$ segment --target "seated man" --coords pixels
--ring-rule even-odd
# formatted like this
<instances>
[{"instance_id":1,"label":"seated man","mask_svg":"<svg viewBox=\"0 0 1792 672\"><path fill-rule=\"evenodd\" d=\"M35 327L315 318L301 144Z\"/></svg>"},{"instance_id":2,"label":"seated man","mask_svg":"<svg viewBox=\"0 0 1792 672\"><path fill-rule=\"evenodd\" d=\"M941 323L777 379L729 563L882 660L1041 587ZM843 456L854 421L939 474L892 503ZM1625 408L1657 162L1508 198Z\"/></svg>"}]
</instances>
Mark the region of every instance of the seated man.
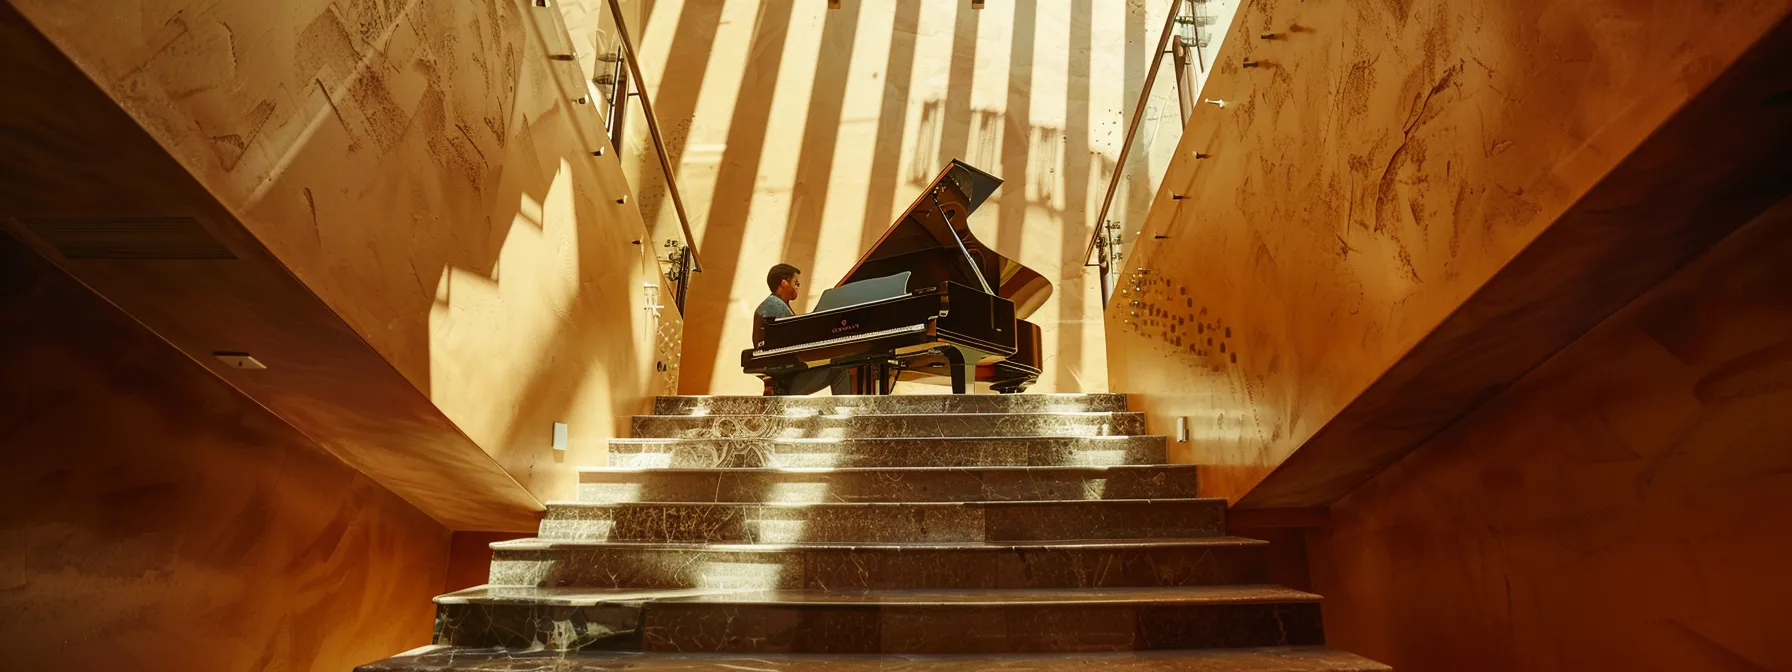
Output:
<instances>
[{"instance_id":1,"label":"seated man","mask_svg":"<svg viewBox=\"0 0 1792 672\"><path fill-rule=\"evenodd\" d=\"M764 326L769 319L796 315L789 303L795 299L801 285L800 278L801 271L792 265L781 263L771 268L767 277L767 284L772 293L756 308L753 321L753 343L756 348L764 341ZM803 371L789 375L772 377L776 389L769 392L786 395L809 395L825 387L830 387L833 394L842 395L849 392L849 376L846 370L819 369Z\"/></svg>"}]
</instances>

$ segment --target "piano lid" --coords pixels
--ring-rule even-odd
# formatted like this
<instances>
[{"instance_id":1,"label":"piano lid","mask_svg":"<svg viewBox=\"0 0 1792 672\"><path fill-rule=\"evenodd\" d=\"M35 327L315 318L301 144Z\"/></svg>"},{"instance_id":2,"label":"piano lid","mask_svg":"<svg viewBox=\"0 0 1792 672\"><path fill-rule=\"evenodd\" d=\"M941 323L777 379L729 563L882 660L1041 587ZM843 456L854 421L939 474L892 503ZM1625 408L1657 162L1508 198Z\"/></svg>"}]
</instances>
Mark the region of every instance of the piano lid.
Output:
<instances>
[{"instance_id":1,"label":"piano lid","mask_svg":"<svg viewBox=\"0 0 1792 672\"><path fill-rule=\"evenodd\" d=\"M988 248L971 233L967 218L1003 183L1001 179L954 159L846 274L839 285L911 271L910 289L933 286L949 281L981 288L979 273L994 293L1015 303L1017 319L1027 317L1051 296L1051 283L1036 272ZM940 217L943 210L950 227Z\"/></svg>"}]
</instances>

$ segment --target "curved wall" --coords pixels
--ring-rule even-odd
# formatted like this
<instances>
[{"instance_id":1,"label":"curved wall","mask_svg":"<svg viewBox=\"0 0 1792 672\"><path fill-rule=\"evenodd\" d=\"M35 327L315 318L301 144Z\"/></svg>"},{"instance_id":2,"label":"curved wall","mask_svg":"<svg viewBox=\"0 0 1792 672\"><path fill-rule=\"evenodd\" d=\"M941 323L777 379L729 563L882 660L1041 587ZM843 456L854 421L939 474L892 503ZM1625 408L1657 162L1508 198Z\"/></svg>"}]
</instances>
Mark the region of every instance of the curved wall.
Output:
<instances>
[{"instance_id":1,"label":"curved wall","mask_svg":"<svg viewBox=\"0 0 1792 672\"><path fill-rule=\"evenodd\" d=\"M1591 201L1592 189L1787 15L1788 2L1768 1L1722 4L1585 1L1323 3L1264 0L1243 6L1203 95L1226 104L1202 106L1187 128L1107 318L1111 387L1131 393L1157 432L1172 433L1176 417L1189 417L1193 441L1176 445L1175 459L1203 464L1203 491L1238 500L1379 382L1422 381L1363 402L1377 404L1334 437L1324 460L1343 463L1363 454L1408 449L1562 345L1656 280L1668 272L1753 213L1724 211L1726 203L1762 208L1761 194L1677 193L1748 177L1748 153L1778 143L1774 123L1748 95L1731 98L1664 138L1675 150L1652 152ZM1324 506L1383 463L1360 465L1329 483L1322 464L1262 503L1267 506ZM1471 307L1469 299L1526 249L1541 260ZM1753 150L1740 129L1704 153L1698 133L1745 119L1763 134ZM1451 331L1422 357L1408 359L1448 318L1477 323L1477 329ZM1600 291L1603 284L1615 289L1598 301L1531 309L1551 296ZM1576 223L1551 239L1542 235L1568 214ZM1499 377L1476 370L1497 359Z\"/></svg>"},{"instance_id":2,"label":"curved wall","mask_svg":"<svg viewBox=\"0 0 1792 672\"><path fill-rule=\"evenodd\" d=\"M1784 637L1792 628L1792 579L1782 560L1792 549L1792 415L1792 280L1792 202L1788 200L1595 329L1492 401L1332 507L1329 526L1308 538L1314 590L1324 594L1328 642L1405 670L1775 670L1792 668Z\"/></svg>"},{"instance_id":3,"label":"curved wall","mask_svg":"<svg viewBox=\"0 0 1792 672\"><path fill-rule=\"evenodd\" d=\"M0 235L0 401L0 444L8 458L0 478L0 668L11 670L158 670L195 672L255 670L340 670L429 642L434 619L430 598L441 590L447 570L450 533L444 526L325 450L8 236Z\"/></svg>"},{"instance_id":4,"label":"curved wall","mask_svg":"<svg viewBox=\"0 0 1792 672\"><path fill-rule=\"evenodd\" d=\"M352 330L353 348L370 348L447 420L436 434L389 431L374 405L412 392L385 388L331 418L301 425L341 454L378 464L396 443L423 453L469 440L502 467L501 481L506 516L437 515L462 527L527 528L530 501L570 497L578 464L602 464L606 439L625 431L625 420L674 383L657 365L676 363L679 320L668 299L639 215L614 151L593 155L607 145L595 107L576 101L587 94L558 11L527 0L372 2L309 0L272 5L255 0L109 3L105 10L54 2L19 0L11 4L123 109L208 192L203 207L181 202L171 209L204 212L214 235L243 234L272 254L274 275L293 275ZM140 282L96 286L137 300L114 299L137 315L214 291L203 285L171 289ZM303 338L261 347L282 360L263 381L304 366L325 370L384 368L308 352ZM151 326L191 352L247 347L220 333L171 335L200 319L191 315ZM142 202L54 203L55 216L167 216ZM425 486L402 482L415 463L366 468L415 502L431 502ZM292 387L245 388L284 416L295 417ZM81 167L107 180L154 183L125 165ZM559 454L549 447L553 422L570 423L571 450ZM313 407L354 395L337 389Z\"/></svg>"}]
</instances>

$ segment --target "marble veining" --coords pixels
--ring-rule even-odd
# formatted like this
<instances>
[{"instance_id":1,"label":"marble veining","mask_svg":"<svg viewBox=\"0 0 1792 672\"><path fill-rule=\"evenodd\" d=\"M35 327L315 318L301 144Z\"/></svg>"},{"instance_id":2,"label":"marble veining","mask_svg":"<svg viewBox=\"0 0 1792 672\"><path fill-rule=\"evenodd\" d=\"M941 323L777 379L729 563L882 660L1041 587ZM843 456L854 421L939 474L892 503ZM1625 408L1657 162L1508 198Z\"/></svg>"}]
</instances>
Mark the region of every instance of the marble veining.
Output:
<instances>
[{"instance_id":1,"label":"marble veining","mask_svg":"<svg viewBox=\"0 0 1792 672\"><path fill-rule=\"evenodd\" d=\"M958 542L1174 538L1208 537L1223 534L1224 499L1119 500L1074 500L1076 501L832 503L796 504L645 502L605 504L550 503L539 536L551 540L596 541L763 543L828 542Z\"/></svg>"},{"instance_id":2,"label":"marble veining","mask_svg":"<svg viewBox=\"0 0 1792 672\"><path fill-rule=\"evenodd\" d=\"M746 603L791 605L796 604L874 603L919 605L1034 604L1073 605L1109 605L1121 601L1137 604L1318 602L1319 595L1275 585L1249 584L1173 588L1157 587L1134 587L1078 589L1016 589L1012 588L962 589L899 589L877 590L836 589L828 591L722 588L666 589L612 589L581 586L524 586L490 585L465 589L437 597L436 604L535 604L555 606L590 606L627 603L666 602Z\"/></svg>"},{"instance_id":3,"label":"marble veining","mask_svg":"<svg viewBox=\"0 0 1792 672\"><path fill-rule=\"evenodd\" d=\"M1102 412L1127 411L1127 400L1124 394L1030 394L1014 396L971 394L967 395L814 396L663 396L656 399L654 415L771 415L860 414Z\"/></svg>"},{"instance_id":4,"label":"marble veining","mask_svg":"<svg viewBox=\"0 0 1792 672\"><path fill-rule=\"evenodd\" d=\"M670 544L525 540L495 544L489 582L499 585L588 586L615 588L710 588L852 590L954 588L1071 588L1212 585L1264 582L1265 543L1231 536L1181 540L1069 542L850 544L735 544L701 543Z\"/></svg>"},{"instance_id":5,"label":"marble veining","mask_svg":"<svg viewBox=\"0 0 1792 672\"><path fill-rule=\"evenodd\" d=\"M1049 669L1058 660L1105 660L1116 670L1184 669L1175 660L1222 670L1386 669L1321 647L1278 649L1323 644L1318 596L1268 585L1267 543L1225 535L1225 501L1197 496L1197 466L1166 464L1166 438L1148 435L1118 394L1097 397L875 398L669 398L655 405L663 415L635 417L635 438L612 441L610 467L581 469L577 502L550 503L537 538L494 543L488 585L438 597L436 643L447 647L369 666L366 671L450 669L677 669L711 659L720 669L799 670L865 655L949 654L971 656L956 667L932 658L881 658L872 669L957 669ZM1172 657L1075 658L1097 652L1142 652L1177 649ZM1061 654L1034 668L989 655ZM690 658L692 654L751 654L750 660ZM1240 651L1200 658L1194 651L1221 647Z\"/></svg>"},{"instance_id":6,"label":"marble veining","mask_svg":"<svg viewBox=\"0 0 1792 672\"><path fill-rule=\"evenodd\" d=\"M1324 643L1316 602L1131 605L1010 604L918 605L881 603L828 605L716 604L666 602L644 608L643 645L647 651L793 653L924 653L1069 652L1213 648L1252 642L1269 645L1311 645Z\"/></svg>"},{"instance_id":7,"label":"marble veining","mask_svg":"<svg viewBox=\"0 0 1792 672\"><path fill-rule=\"evenodd\" d=\"M779 503L1009 501L1191 498L1197 496L1197 467L1193 465L1132 465L1108 467L846 468L842 469L588 469L581 472L578 500L585 502L775 502Z\"/></svg>"},{"instance_id":8,"label":"marble veining","mask_svg":"<svg viewBox=\"0 0 1792 672\"><path fill-rule=\"evenodd\" d=\"M631 424L632 435L641 438L795 438L1093 436L1135 435L1145 433L1144 415L1137 413L1094 412L1090 413L944 413L922 414L776 416L752 415L669 415L635 416Z\"/></svg>"},{"instance_id":9,"label":"marble veining","mask_svg":"<svg viewBox=\"0 0 1792 672\"><path fill-rule=\"evenodd\" d=\"M1270 644L1319 644L1316 596L1279 587L1246 585L1186 589L894 591L676 591L661 593L550 590L531 598L525 591L473 589L442 599L437 642L465 646L538 647L558 651L605 650L780 652L933 653L984 652L990 646L1023 651L1077 651L1212 647L1250 636L1268 621L1277 624ZM964 637L982 623L986 637ZM957 623L969 629L927 627L931 624Z\"/></svg>"},{"instance_id":10,"label":"marble veining","mask_svg":"<svg viewBox=\"0 0 1792 672\"><path fill-rule=\"evenodd\" d=\"M439 646L357 668L359 672L672 672L709 672L720 669L776 672L1186 672L1385 672L1390 668L1346 652L1315 646L1246 648L1242 649L1059 654L863 655L803 655L655 654L596 652L516 651L497 649L461 649Z\"/></svg>"},{"instance_id":11,"label":"marble veining","mask_svg":"<svg viewBox=\"0 0 1792 672\"><path fill-rule=\"evenodd\" d=\"M1166 437L1158 435L1122 436L939 437L814 438L730 437L613 439L610 443L610 466L634 468L740 468L757 467L788 468L996 466L1104 466L1138 464L1162 464L1166 462Z\"/></svg>"}]
</instances>

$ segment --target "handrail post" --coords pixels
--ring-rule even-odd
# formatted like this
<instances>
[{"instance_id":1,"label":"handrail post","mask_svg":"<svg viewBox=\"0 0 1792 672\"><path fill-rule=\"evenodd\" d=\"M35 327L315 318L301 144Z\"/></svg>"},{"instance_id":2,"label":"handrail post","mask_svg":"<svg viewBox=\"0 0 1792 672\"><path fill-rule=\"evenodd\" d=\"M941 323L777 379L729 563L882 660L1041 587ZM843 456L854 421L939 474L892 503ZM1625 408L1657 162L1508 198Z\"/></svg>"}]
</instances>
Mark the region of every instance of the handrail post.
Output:
<instances>
[{"instance_id":1,"label":"handrail post","mask_svg":"<svg viewBox=\"0 0 1792 672\"><path fill-rule=\"evenodd\" d=\"M1112 270L1105 236L1098 236L1095 241L1101 255L1098 265L1100 276L1098 280L1101 301L1104 308L1111 299L1111 293L1107 279Z\"/></svg>"},{"instance_id":2,"label":"handrail post","mask_svg":"<svg viewBox=\"0 0 1792 672\"><path fill-rule=\"evenodd\" d=\"M1085 251L1084 266L1099 265L1090 263L1090 259L1105 234L1105 222L1137 132L1141 125L1146 105L1149 100L1169 40L1173 33L1176 18L1184 0L1172 0L1158 44L1116 162L1115 171L1109 182L1099 214L1095 220L1095 227ZM1108 297L1104 296L1104 308ZM1103 286L1107 286L1104 277ZM614 4L617 0L609 0Z\"/></svg>"},{"instance_id":3,"label":"handrail post","mask_svg":"<svg viewBox=\"0 0 1792 672\"><path fill-rule=\"evenodd\" d=\"M610 136L612 145L620 152L625 145L626 137L625 133L627 110L627 100L629 96L627 72L628 68L626 56L618 54L611 78Z\"/></svg>"},{"instance_id":4,"label":"handrail post","mask_svg":"<svg viewBox=\"0 0 1792 672\"><path fill-rule=\"evenodd\" d=\"M696 241L690 228L688 217L676 181L672 164L666 150L664 140L638 63L634 46L618 0L607 0L618 29L619 38L622 43L629 70L639 96L642 109L660 164L665 175L668 192L674 205L691 259L694 272L702 272L702 267Z\"/></svg>"}]
</instances>

